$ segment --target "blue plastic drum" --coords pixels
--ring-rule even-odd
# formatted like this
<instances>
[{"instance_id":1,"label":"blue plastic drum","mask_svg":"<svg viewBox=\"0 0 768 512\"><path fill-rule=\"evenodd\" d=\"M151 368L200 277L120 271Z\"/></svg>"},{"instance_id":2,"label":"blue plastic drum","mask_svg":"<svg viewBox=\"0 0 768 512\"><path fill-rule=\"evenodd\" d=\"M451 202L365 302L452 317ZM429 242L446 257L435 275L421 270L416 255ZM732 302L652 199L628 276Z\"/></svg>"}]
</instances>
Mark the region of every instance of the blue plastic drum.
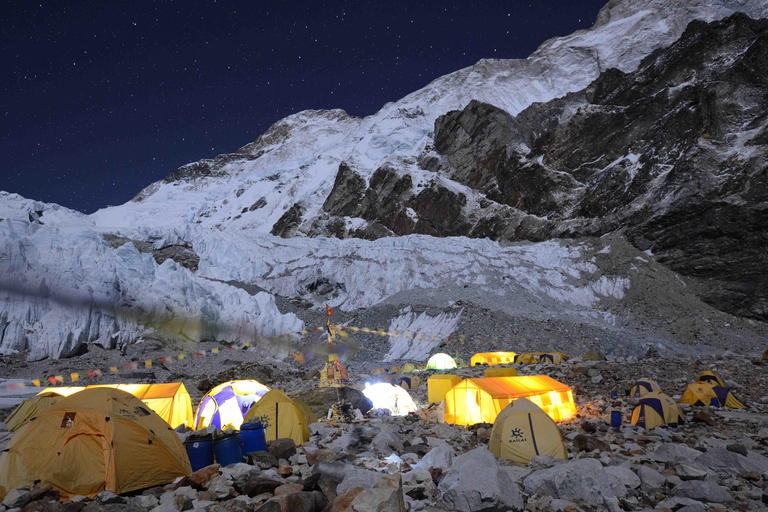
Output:
<instances>
[{"instance_id":1,"label":"blue plastic drum","mask_svg":"<svg viewBox=\"0 0 768 512\"><path fill-rule=\"evenodd\" d=\"M214 448L212 435L193 435L188 437L185 443L185 447L193 472L210 465L214 463Z\"/></svg>"},{"instance_id":2,"label":"blue plastic drum","mask_svg":"<svg viewBox=\"0 0 768 512\"><path fill-rule=\"evenodd\" d=\"M711 398L711 401L710 406L713 407L720 407L720 403L718 398Z\"/></svg>"},{"instance_id":3,"label":"blue plastic drum","mask_svg":"<svg viewBox=\"0 0 768 512\"><path fill-rule=\"evenodd\" d=\"M612 427L621 427L622 421L622 415L621 411L617 411L615 410L610 412L610 423Z\"/></svg>"},{"instance_id":4,"label":"blue plastic drum","mask_svg":"<svg viewBox=\"0 0 768 512\"><path fill-rule=\"evenodd\" d=\"M247 455L248 453L267 450L265 435L262 422L256 422L254 423L243 423L240 430L239 437L240 446L242 454Z\"/></svg>"},{"instance_id":5,"label":"blue plastic drum","mask_svg":"<svg viewBox=\"0 0 768 512\"><path fill-rule=\"evenodd\" d=\"M230 434L219 437L214 441L214 448L216 460L222 466L226 466L243 461L238 438L236 434Z\"/></svg>"}]
</instances>

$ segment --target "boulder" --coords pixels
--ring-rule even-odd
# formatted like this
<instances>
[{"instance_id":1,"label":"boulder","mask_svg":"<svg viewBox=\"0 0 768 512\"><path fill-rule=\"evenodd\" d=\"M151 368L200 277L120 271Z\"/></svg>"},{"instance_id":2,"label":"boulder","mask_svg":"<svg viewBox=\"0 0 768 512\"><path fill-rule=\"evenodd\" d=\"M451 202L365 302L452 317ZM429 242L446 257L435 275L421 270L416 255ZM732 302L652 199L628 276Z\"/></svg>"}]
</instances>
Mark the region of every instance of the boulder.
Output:
<instances>
[{"instance_id":1,"label":"boulder","mask_svg":"<svg viewBox=\"0 0 768 512\"><path fill-rule=\"evenodd\" d=\"M203 490L207 488L207 483L214 475L218 475L221 467L220 464L213 464L200 469L181 479L176 485L175 487L190 486L198 490Z\"/></svg>"},{"instance_id":2,"label":"boulder","mask_svg":"<svg viewBox=\"0 0 768 512\"><path fill-rule=\"evenodd\" d=\"M719 485L714 482L708 481L685 481L671 489L671 495L686 498L704 502L717 503L721 503L733 501L733 498L725 487Z\"/></svg>"},{"instance_id":3,"label":"boulder","mask_svg":"<svg viewBox=\"0 0 768 512\"><path fill-rule=\"evenodd\" d=\"M749 472L754 472L763 473L768 471L768 458L765 457L753 451L749 451L746 457L743 455L730 451L724 448L711 448L694 460L694 465L703 469L709 469L719 474L737 474Z\"/></svg>"},{"instance_id":4,"label":"boulder","mask_svg":"<svg viewBox=\"0 0 768 512\"><path fill-rule=\"evenodd\" d=\"M426 469L434 468L449 469L452 465L455 453L452 447L448 443L444 442L431 449L415 466L415 468Z\"/></svg>"},{"instance_id":5,"label":"boulder","mask_svg":"<svg viewBox=\"0 0 768 512\"><path fill-rule=\"evenodd\" d=\"M267 449L269 453L279 460L280 459L288 460L293 455L297 453L295 442L289 438L282 438L267 442Z\"/></svg>"},{"instance_id":6,"label":"boulder","mask_svg":"<svg viewBox=\"0 0 768 512\"><path fill-rule=\"evenodd\" d=\"M267 451L258 451L256 452L249 452L247 455L248 464L252 465L264 470L279 466L278 458Z\"/></svg>"},{"instance_id":7,"label":"boulder","mask_svg":"<svg viewBox=\"0 0 768 512\"><path fill-rule=\"evenodd\" d=\"M337 496L330 506L324 512L348 512L352 510L351 506L357 496L364 491L362 488L357 487Z\"/></svg>"},{"instance_id":8,"label":"boulder","mask_svg":"<svg viewBox=\"0 0 768 512\"><path fill-rule=\"evenodd\" d=\"M656 449L657 450L649 455L650 459L661 462L690 463L698 457L702 455L702 452L691 448L683 444L675 443L664 443Z\"/></svg>"},{"instance_id":9,"label":"boulder","mask_svg":"<svg viewBox=\"0 0 768 512\"><path fill-rule=\"evenodd\" d=\"M274 500L280 505L279 512L314 512L316 504L315 495L311 492L300 491L292 493L276 496Z\"/></svg>"},{"instance_id":10,"label":"boulder","mask_svg":"<svg viewBox=\"0 0 768 512\"><path fill-rule=\"evenodd\" d=\"M382 453L401 452L404 450L402 442L395 434L385 431L381 431L375 436L371 442L372 447Z\"/></svg>"},{"instance_id":11,"label":"boulder","mask_svg":"<svg viewBox=\"0 0 768 512\"><path fill-rule=\"evenodd\" d=\"M351 509L355 512L406 512L405 501L402 481L400 475L386 475L379 480L373 487L365 490L356 495L352 502Z\"/></svg>"},{"instance_id":12,"label":"boulder","mask_svg":"<svg viewBox=\"0 0 768 512\"><path fill-rule=\"evenodd\" d=\"M470 512L487 508L522 510L524 506L523 497L516 483L511 480L506 472L502 470L496 458L483 446L455 458L451 467L445 474L438 487L441 494L439 502L444 508L466 512Z\"/></svg>"},{"instance_id":13,"label":"boulder","mask_svg":"<svg viewBox=\"0 0 768 512\"><path fill-rule=\"evenodd\" d=\"M2 501L2 506L11 509L24 506L31 501L31 493L28 486L10 490Z\"/></svg>"},{"instance_id":14,"label":"boulder","mask_svg":"<svg viewBox=\"0 0 768 512\"><path fill-rule=\"evenodd\" d=\"M333 462L339 459L339 455L336 451L329 449L321 449L314 451L306 453L307 463L310 465L314 465L321 461Z\"/></svg>"},{"instance_id":15,"label":"boulder","mask_svg":"<svg viewBox=\"0 0 768 512\"><path fill-rule=\"evenodd\" d=\"M229 480L224 477L220 475L216 475L209 481L208 486L208 490L216 494L217 499L221 500L226 499L234 495L234 490Z\"/></svg>"},{"instance_id":16,"label":"boulder","mask_svg":"<svg viewBox=\"0 0 768 512\"><path fill-rule=\"evenodd\" d=\"M360 443L360 437L351 432L345 432L330 443L325 444L325 448L338 452L347 452L356 446Z\"/></svg>"},{"instance_id":17,"label":"boulder","mask_svg":"<svg viewBox=\"0 0 768 512\"><path fill-rule=\"evenodd\" d=\"M312 474L320 474L325 477L340 482L335 490L338 495L342 494L354 487L358 487L365 489L372 487L379 481L383 475L374 471L370 471L353 465L340 462L327 462L321 461L314 465L312 469Z\"/></svg>"},{"instance_id":18,"label":"boulder","mask_svg":"<svg viewBox=\"0 0 768 512\"><path fill-rule=\"evenodd\" d=\"M594 450L598 450L607 452L611 452L610 445L594 436L591 435L579 434L573 440L575 447L581 452L590 452Z\"/></svg>"},{"instance_id":19,"label":"boulder","mask_svg":"<svg viewBox=\"0 0 768 512\"><path fill-rule=\"evenodd\" d=\"M694 480L703 480L707 477L708 473L707 471L690 465L684 464L678 464L675 468L675 472L678 477L683 481Z\"/></svg>"},{"instance_id":20,"label":"boulder","mask_svg":"<svg viewBox=\"0 0 768 512\"><path fill-rule=\"evenodd\" d=\"M565 462L550 468L536 471L524 480L525 490L532 495L546 494L554 498L582 500L594 506L603 506L612 511L620 511L618 501L612 488L608 477L601 463L595 459L583 459Z\"/></svg>"},{"instance_id":21,"label":"boulder","mask_svg":"<svg viewBox=\"0 0 768 512\"><path fill-rule=\"evenodd\" d=\"M358 409L364 413L368 412L372 407L372 403L364 396L362 392L352 387L347 386L339 388L330 387L324 388L313 388L296 395L294 398L307 404L318 418L325 417L329 409L341 399L352 406L353 409Z\"/></svg>"},{"instance_id":22,"label":"boulder","mask_svg":"<svg viewBox=\"0 0 768 512\"><path fill-rule=\"evenodd\" d=\"M608 477L612 489L617 497L621 498L627 496L627 489L635 489L641 485L641 480L632 470L627 467L619 466L610 466L603 468Z\"/></svg>"}]
</instances>

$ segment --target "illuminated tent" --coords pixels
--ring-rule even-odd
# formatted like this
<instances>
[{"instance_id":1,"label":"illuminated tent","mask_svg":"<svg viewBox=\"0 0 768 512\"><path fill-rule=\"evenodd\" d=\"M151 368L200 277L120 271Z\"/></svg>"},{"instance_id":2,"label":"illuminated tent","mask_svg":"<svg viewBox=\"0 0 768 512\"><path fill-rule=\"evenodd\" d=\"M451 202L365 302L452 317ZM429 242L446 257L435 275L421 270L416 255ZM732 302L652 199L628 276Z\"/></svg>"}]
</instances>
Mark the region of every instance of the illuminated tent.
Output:
<instances>
[{"instance_id":1,"label":"illuminated tent","mask_svg":"<svg viewBox=\"0 0 768 512\"><path fill-rule=\"evenodd\" d=\"M442 402L447 392L457 384L462 381L462 378L456 375L446 374L437 374L430 376L427 382L428 390L428 401L432 403L437 403Z\"/></svg>"},{"instance_id":2,"label":"illuminated tent","mask_svg":"<svg viewBox=\"0 0 768 512\"><path fill-rule=\"evenodd\" d=\"M545 375L531 376L482 378L467 379L457 384L445 394L444 422L461 425L471 425L479 423L493 423L500 411L515 399L526 398L540 407L555 421L567 419L576 412L571 388Z\"/></svg>"},{"instance_id":3,"label":"illuminated tent","mask_svg":"<svg viewBox=\"0 0 768 512\"><path fill-rule=\"evenodd\" d=\"M385 375L387 373L385 369L383 368L376 368L370 372L370 375L373 376Z\"/></svg>"},{"instance_id":4,"label":"illuminated tent","mask_svg":"<svg viewBox=\"0 0 768 512\"><path fill-rule=\"evenodd\" d=\"M38 395L46 393L54 393L65 397L86 389L86 387L80 386L73 386L71 387L52 387L46 388L39 392Z\"/></svg>"},{"instance_id":5,"label":"illuminated tent","mask_svg":"<svg viewBox=\"0 0 768 512\"><path fill-rule=\"evenodd\" d=\"M499 413L494 422L488 448L493 455L523 464L528 464L533 456L540 455L551 455L555 458L564 459L568 458L561 432L555 422L539 407L524 397L512 402Z\"/></svg>"},{"instance_id":6,"label":"illuminated tent","mask_svg":"<svg viewBox=\"0 0 768 512\"><path fill-rule=\"evenodd\" d=\"M725 385L723 381L716 375L710 371L704 371L696 378L696 382L705 382L713 386L719 386L724 387Z\"/></svg>"},{"instance_id":7,"label":"illuminated tent","mask_svg":"<svg viewBox=\"0 0 768 512\"><path fill-rule=\"evenodd\" d=\"M57 403L64 396L51 392L41 392L41 393L20 403L5 420L9 432L14 432L26 423Z\"/></svg>"},{"instance_id":8,"label":"illuminated tent","mask_svg":"<svg viewBox=\"0 0 768 512\"><path fill-rule=\"evenodd\" d=\"M236 380L223 383L210 390L202 399L195 418L195 431L212 425L222 431L228 428L238 430L246 414L253 404L267 393L271 389L255 380Z\"/></svg>"},{"instance_id":9,"label":"illuminated tent","mask_svg":"<svg viewBox=\"0 0 768 512\"><path fill-rule=\"evenodd\" d=\"M517 370L513 368L509 367L491 367L484 370L484 377L502 377L517 376L518 374Z\"/></svg>"},{"instance_id":10,"label":"illuminated tent","mask_svg":"<svg viewBox=\"0 0 768 512\"><path fill-rule=\"evenodd\" d=\"M566 360L560 353L554 352L552 353L548 353L542 354L539 358L539 362L541 363L556 364L561 364Z\"/></svg>"},{"instance_id":11,"label":"illuminated tent","mask_svg":"<svg viewBox=\"0 0 768 512\"><path fill-rule=\"evenodd\" d=\"M514 352L488 352L484 353L477 353L471 357L470 364L472 366L485 363L485 364L492 365L506 364L513 363L516 355Z\"/></svg>"},{"instance_id":12,"label":"illuminated tent","mask_svg":"<svg viewBox=\"0 0 768 512\"><path fill-rule=\"evenodd\" d=\"M414 389L420 386L422 382L421 378L417 376L412 376L408 377L404 377L399 380L399 386L405 389Z\"/></svg>"},{"instance_id":13,"label":"illuminated tent","mask_svg":"<svg viewBox=\"0 0 768 512\"><path fill-rule=\"evenodd\" d=\"M401 367L396 365L397 366L392 366L388 371L388 373L393 374L400 373L402 372L402 368Z\"/></svg>"},{"instance_id":14,"label":"illuminated tent","mask_svg":"<svg viewBox=\"0 0 768 512\"><path fill-rule=\"evenodd\" d=\"M245 417L244 422L255 421L261 421L264 426L265 436L267 441L291 437L297 446L307 441L311 438L308 427L309 421L301 405L292 400L281 390L270 390L252 406Z\"/></svg>"},{"instance_id":15,"label":"illuminated tent","mask_svg":"<svg viewBox=\"0 0 768 512\"><path fill-rule=\"evenodd\" d=\"M96 387L108 387L128 392L140 399L149 407L174 428L183 425L192 426L194 420L191 399L183 383L176 382L174 383L146 384L113 384L93 386L88 386L87 390Z\"/></svg>"},{"instance_id":16,"label":"illuminated tent","mask_svg":"<svg viewBox=\"0 0 768 512\"><path fill-rule=\"evenodd\" d=\"M14 435L0 461L0 500L9 491L24 485L52 485L65 499L77 495L94 496L105 489L121 494L140 489L167 484L192 472L185 449L178 436L168 424L140 400L127 392L109 388L91 388L62 399L19 429Z\"/></svg>"},{"instance_id":17,"label":"illuminated tent","mask_svg":"<svg viewBox=\"0 0 768 512\"><path fill-rule=\"evenodd\" d=\"M655 391L644 395L632 412L631 423L649 430L654 428L667 426L676 427L685 423L684 418L678 407L676 402L672 398L661 392Z\"/></svg>"},{"instance_id":18,"label":"illuminated tent","mask_svg":"<svg viewBox=\"0 0 768 512\"><path fill-rule=\"evenodd\" d=\"M317 422L317 418L314 412L310 408L307 403L297 400L293 400L294 403L299 406L304 414L306 421L307 425Z\"/></svg>"},{"instance_id":19,"label":"illuminated tent","mask_svg":"<svg viewBox=\"0 0 768 512\"><path fill-rule=\"evenodd\" d=\"M646 378L641 378L631 387L629 393L629 397L634 398L641 398L649 393L654 392L661 392L661 388L654 380Z\"/></svg>"},{"instance_id":20,"label":"illuminated tent","mask_svg":"<svg viewBox=\"0 0 768 512\"><path fill-rule=\"evenodd\" d=\"M417 408L407 391L401 387L385 383L379 383L366 386L362 393L371 401L374 409L380 409L389 410L392 415L400 416L404 416L411 412L415 412Z\"/></svg>"},{"instance_id":21,"label":"illuminated tent","mask_svg":"<svg viewBox=\"0 0 768 512\"><path fill-rule=\"evenodd\" d=\"M408 373L413 372L417 370L416 366L411 363L407 363L402 366L402 372L404 373Z\"/></svg>"},{"instance_id":22,"label":"illuminated tent","mask_svg":"<svg viewBox=\"0 0 768 512\"><path fill-rule=\"evenodd\" d=\"M441 370L452 369L457 367L455 360L450 356L446 354L442 353L436 353L430 357L427 363L426 368L428 370Z\"/></svg>"}]
</instances>

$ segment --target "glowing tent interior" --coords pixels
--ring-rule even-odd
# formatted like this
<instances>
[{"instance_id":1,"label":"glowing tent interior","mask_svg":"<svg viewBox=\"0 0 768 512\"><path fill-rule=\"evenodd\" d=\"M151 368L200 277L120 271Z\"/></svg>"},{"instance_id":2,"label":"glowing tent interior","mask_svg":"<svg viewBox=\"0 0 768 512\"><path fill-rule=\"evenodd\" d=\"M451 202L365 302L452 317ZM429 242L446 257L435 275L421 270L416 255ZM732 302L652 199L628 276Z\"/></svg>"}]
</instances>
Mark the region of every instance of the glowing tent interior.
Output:
<instances>
[{"instance_id":1,"label":"glowing tent interior","mask_svg":"<svg viewBox=\"0 0 768 512\"><path fill-rule=\"evenodd\" d=\"M255 380L236 380L220 384L209 391L201 400L194 422L196 431L211 425L221 430L229 428L238 430L251 406L271 389Z\"/></svg>"},{"instance_id":2,"label":"glowing tent interior","mask_svg":"<svg viewBox=\"0 0 768 512\"><path fill-rule=\"evenodd\" d=\"M472 366L485 363L489 365L508 364L514 363L516 353L512 352L487 352L485 353L477 353L471 357L470 364Z\"/></svg>"},{"instance_id":3,"label":"glowing tent interior","mask_svg":"<svg viewBox=\"0 0 768 512\"><path fill-rule=\"evenodd\" d=\"M444 422L461 425L471 425L479 423L493 423L500 411L515 399L526 398L541 408L556 422L569 418L576 412L572 389L563 383L544 375L532 376L481 378L467 379L454 386L445 394Z\"/></svg>"}]
</instances>

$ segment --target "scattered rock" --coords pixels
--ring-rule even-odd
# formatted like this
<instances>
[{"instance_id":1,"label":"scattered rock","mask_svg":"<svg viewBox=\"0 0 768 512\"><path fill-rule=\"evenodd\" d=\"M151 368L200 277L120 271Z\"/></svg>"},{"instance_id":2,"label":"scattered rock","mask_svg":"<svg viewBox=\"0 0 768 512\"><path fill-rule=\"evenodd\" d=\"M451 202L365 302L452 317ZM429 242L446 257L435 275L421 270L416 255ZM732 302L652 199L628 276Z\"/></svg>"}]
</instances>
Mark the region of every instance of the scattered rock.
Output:
<instances>
[{"instance_id":1,"label":"scattered rock","mask_svg":"<svg viewBox=\"0 0 768 512\"><path fill-rule=\"evenodd\" d=\"M277 459L284 459L288 460L291 456L297 453L295 442L289 438L283 438L267 442L268 452Z\"/></svg>"}]
</instances>

